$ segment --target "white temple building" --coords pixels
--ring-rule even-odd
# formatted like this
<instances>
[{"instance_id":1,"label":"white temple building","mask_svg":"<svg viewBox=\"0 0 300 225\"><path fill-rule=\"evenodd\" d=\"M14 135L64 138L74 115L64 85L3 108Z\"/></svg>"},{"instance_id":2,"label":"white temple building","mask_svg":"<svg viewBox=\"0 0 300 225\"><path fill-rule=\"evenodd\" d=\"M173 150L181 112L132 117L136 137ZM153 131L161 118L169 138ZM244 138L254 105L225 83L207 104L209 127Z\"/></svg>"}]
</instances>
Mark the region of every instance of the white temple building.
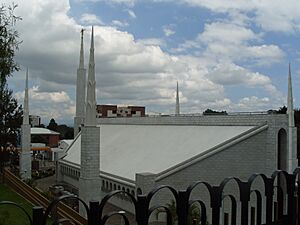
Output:
<instances>
[{"instance_id":1,"label":"white temple building","mask_svg":"<svg viewBox=\"0 0 300 225\"><path fill-rule=\"evenodd\" d=\"M160 116L113 118L96 118L95 79L94 48L92 31L87 89L87 96L86 107L80 110L76 108L76 112L85 112L84 127L77 122L77 117L83 118L82 115L76 115L74 126L78 133L74 140L67 149L66 154L58 163L57 179L60 183L86 201L99 200L108 192L114 190L124 190L134 195L148 192L157 185L168 184L177 189L184 189L195 180L202 180L218 185L224 178L231 176L247 179L252 173L261 173L270 174L277 169L283 169L291 172L297 165L297 140L296 129L293 119L293 108L291 74L289 69L288 114L272 114L264 113L203 116L190 116L180 114L179 105L178 83L177 88L175 116ZM128 199L121 196L111 202L129 211L133 210L131 204ZM76 107L85 107L77 102L85 98L85 88L77 86L77 92ZM80 63L77 76L81 76L83 72L83 49L80 52ZM81 37L81 48L83 48L83 37Z\"/></svg>"}]
</instances>

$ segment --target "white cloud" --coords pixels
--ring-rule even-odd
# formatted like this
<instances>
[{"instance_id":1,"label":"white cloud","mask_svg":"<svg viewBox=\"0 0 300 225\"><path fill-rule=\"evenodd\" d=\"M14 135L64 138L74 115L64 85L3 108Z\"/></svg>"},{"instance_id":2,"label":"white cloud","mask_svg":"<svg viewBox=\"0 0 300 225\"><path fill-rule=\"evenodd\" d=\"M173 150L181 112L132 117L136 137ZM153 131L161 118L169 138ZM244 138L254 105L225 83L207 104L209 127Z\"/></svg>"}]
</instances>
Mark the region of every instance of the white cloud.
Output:
<instances>
[{"instance_id":1,"label":"white cloud","mask_svg":"<svg viewBox=\"0 0 300 225\"><path fill-rule=\"evenodd\" d=\"M278 103L277 95L271 95L278 92L267 76L238 66L234 61L240 58L247 60L275 60L282 57L280 47L262 44L253 46L248 43L252 41L260 41L261 36L239 24L232 24L218 22L207 25L200 39L191 40L190 46L204 50L202 55L196 57L192 55L174 55L164 52L160 47L161 39L136 40L132 34L118 30L116 27L104 26L95 26L95 53L98 102L102 103L146 105L147 109L158 112L174 113L174 91L178 79L182 100L182 113L199 112L208 108L224 110L232 108L236 109L240 106L226 96L226 90L234 79L238 80L239 84L257 86L266 89L264 93L269 100L269 105ZM19 4L18 13L23 19L18 26L23 43L17 56L18 61L24 66L29 67L32 86L40 87L31 90L31 108L38 114L48 119L54 118L68 121L72 124L74 113L76 71L79 59L80 32L82 25L78 24L74 19L68 16L70 7L69 1L46 0L42 1L29 0L25 2L20 0ZM87 68L89 42L90 38L90 27L83 26L86 30L84 37L85 53L85 63ZM223 25L231 29L235 42L225 36L229 33L224 29ZM134 4L134 1L117 1L121 3ZM17 83L18 79L16 74L11 81ZM217 63L227 66L227 69L219 67ZM224 77L219 76L218 73L225 73ZM23 85L17 93L22 93ZM253 104L252 111L258 108ZM218 38L218 31L223 37ZM221 52L225 57L219 58Z\"/></svg>"},{"instance_id":2,"label":"white cloud","mask_svg":"<svg viewBox=\"0 0 300 225\"><path fill-rule=\"evenodd\" d=\"M167 36L168 37L175 34L175 31L169 28L165 28L167 27L163 28L163 31L166 37Z\"/></svg>"},{"instance_id":3,"label":"white cloud","mask_svg":"<svg viewBox=\"0 0 300 225\"><path fill-rule=\"evenodd\" d=\"M283 0L261 1L254 1L242 0L238 1L224 0L213 0L215 1L207 0L181 0L181 2L194 6L203 7L208 9L214 12L226 14L230 14L236 12L242 13L243 15L248 17L251 21L266 31L285 32L300 32L300 13L299 15L300 2L297 0L281 1Z\"/></svg>"},{"instance_id":4,"label":"white cloud","mask_svg":"<svg viewBox=\"0 0 300 225\"><path fill-rule=\"evenodd\" d=\"M81 21L82 23L87 25L91 24L93 25L98 24L102 24L102 25L104 24L98 16L94 14L90 14L86 13L82 15L80 19L80 23Z\"/></svg>"},{"instance_id":5,"label":"white cloud","mask_svg":"<svg viewBox=\"0 0 300 225\"><path fill-rule=\"evenodd\" d=\"M263 65L270 65L281 61L284 56L284 52L276 45L258 44L256 45L252 43L258 42L257 43L261 42L262 34L253 32L252 30L243 26L226 22L213 22L209 24L205 24L204 31L198 35L197 39L186 41L173 51L175 52L183 52L192 49L201 49L203 55L213 59L217 62L227 60L225 61L247 62L248 64Z\"/></svg>"},{"instance_id":6,"label":"white cloud","mask_svg":"<svg viewBox=\"0 0 300 225\"><path fill-rule=\"evenodd\" d=\"M127 21L125 21L113 20L112 23L113 26L121 27L125 27L129 25Z\"/></svg>"},{"instance_id":7,"label":"white cloud","mask_svg":"<svg viewBox=\"0 0 300 225\"><path fill-rule=\"evenodd\" d=\"M135 11L129 10L127 11L131 18L135 19L136 18L136 14L133 12Z\"/></svg>"},{"instance_id":8,"label":"white cloud","mask_svg":"<svg viewBox=\"0 0 300 225\"><path fill-rule=\"evenodd\" d=\"M165 46L166 44L164 40L163 39L155 38L149 38L145 39L141 39L137 40L137 42L147 46L151 45L160 46Z\"/></svg>"}]
</instances>

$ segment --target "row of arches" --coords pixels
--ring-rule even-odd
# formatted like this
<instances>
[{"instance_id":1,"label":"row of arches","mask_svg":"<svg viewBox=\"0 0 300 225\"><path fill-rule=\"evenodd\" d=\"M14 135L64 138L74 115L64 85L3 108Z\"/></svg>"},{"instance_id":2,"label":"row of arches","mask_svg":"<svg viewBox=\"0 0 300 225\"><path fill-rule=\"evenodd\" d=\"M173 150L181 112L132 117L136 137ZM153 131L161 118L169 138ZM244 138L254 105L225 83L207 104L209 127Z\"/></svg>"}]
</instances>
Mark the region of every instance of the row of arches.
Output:
<instances>
[{"instance_id":1,"label":"row of arches","mask_svg":"<svg viewBox=\"0 0 300 225\"><path fill-rule=\"evenodd\" d=\"M132 188L116 182L111 181L107 179L102 179L101 191L102 190L104 192L109 192L119 190L121 190L125 192L129 193L134 196L135 196L135 189ZM117 197L119 197L123 199L127 199L126 194L121 194Z\"/></svg>"}]
</instances>

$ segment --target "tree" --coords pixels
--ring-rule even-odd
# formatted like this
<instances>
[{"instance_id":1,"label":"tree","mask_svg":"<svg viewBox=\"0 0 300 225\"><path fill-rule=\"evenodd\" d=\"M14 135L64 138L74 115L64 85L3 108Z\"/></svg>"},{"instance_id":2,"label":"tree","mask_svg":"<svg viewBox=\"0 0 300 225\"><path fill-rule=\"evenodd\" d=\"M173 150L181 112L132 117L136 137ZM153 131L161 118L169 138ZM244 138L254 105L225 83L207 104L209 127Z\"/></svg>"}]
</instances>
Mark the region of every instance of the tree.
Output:
<instances>
[{"instance_id":1,"label":"tree","mask_svg":"<svg viewBox=\"0 0 300 225\"><path fill-rule=\"evenodd\" d=\"M229 114L225 111L217 111L210 109L206 109L203 113L203 115L227 115Z\"/></svg>"},{"instance_id":2,"label":"tree","mask_svg":"<svg viewBox=\"0 0 300 225\"><path fill-rule=\"evenodd\" d=\"M0 88L0 100L1 98L0 105L0 148L1 146L5 147L7 143L12 143L15 147L17 143L17 136L19 135L20 129L22 122L22 118L23 112L22 107L18 105L17 101L12 95L12 91L7 88L7 84L2 88Z\"/></svg>"},{"instance_id":3,"label":"tree","mask_svg":"<svg viewBox=\"0 0 300 225\"><path fill-rule=\"evenodd\" d=\"M1 146L5 147L6 143L10 143L16 146L17 138L22 120L22 108L18 104L16 99L12 95L12 91L8 89L6 82L7 81L7 77L11 76L13 72L18 70L19 67L14 58L16 49L17 50L20 43L18 33L15 28L16 22L21 19L21 18L14 15L14 11L17 5L13 4L10 6L5 6L3 3L0 7L0 100L0 148Z\"/></svg>"},{"instance_id":4,"label":"tree","mask_svg":"<svg viewBox=\"0 0 300 225\"><path fill-rule=\"evenodd\" d=\"M58 125L54 119L53 117L50 121L48 126L46 127L49 129L55 131L57 131Z\"/></svg>"},{"instance_id":5,"label":"tree","mask_svg":"<svg viewBox=\"0 0 300 225\"><path fill-rule=\"evenodd\" d=\"M14 15L14 11L17 6L18 5L12 4L10 7L3 4L0 7L0 69L0 88L4 88L6 83L7 77L11 76L14 71L18 71L19 67L14 58L15 52L18 48L21 41L19 41L19 35L15 27L17 21L22 19L19 17Z\"/></svg>"}]
</instances>

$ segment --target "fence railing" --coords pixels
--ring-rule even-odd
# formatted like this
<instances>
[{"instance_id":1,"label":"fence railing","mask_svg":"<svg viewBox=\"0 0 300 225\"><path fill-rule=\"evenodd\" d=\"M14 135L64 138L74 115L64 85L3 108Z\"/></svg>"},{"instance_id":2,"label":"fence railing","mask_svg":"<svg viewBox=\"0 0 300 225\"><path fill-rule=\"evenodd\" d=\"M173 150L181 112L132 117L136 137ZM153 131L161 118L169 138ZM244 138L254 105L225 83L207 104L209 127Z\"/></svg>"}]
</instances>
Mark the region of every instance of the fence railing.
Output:
<instances>
[{"instance_id":1,"label":"fence railing","mask_svg":"<svg viewBox=\"0 0 300 225\"><path fill-rule=\"evenodd\" d=\"M167 185L159 186L146 195L139 195L136 197L124 191L120 190L111 192L104 197L101 202L93 201L88 205L75 195L62 196L54 200L45 208L38 206L33 208L31 216L27 213L29 225L46 225L46 221L52 209L65 199L72 198L77 199L86 211L88 225L106 225L111 217L118 216L123 219L122 224L129 225L130 223L128 218L124 211L113 211L104 213L104 208L108 203L110 199L119 194L126 194L131 201L135 209L135 219L137 225L148 225L152 213L159 209L165 211L167 225L174 224L174 216L170 208L167 204L157 205L150 205L151 200L158 193L163 190L168 190L173 195L176 206L176 216L178 225L187 225L189 217L189 208L195 203L200 204L201 218L199 224L203 225L210 221L212 225L220 225L222 219L222 224L229 224L234 225L238 224L245 225L261 225L263 220L268 225L300 225L299 211L300 201L300 191L299 184L300 168L296 168L292 174L282 171L276 171L269 177L263 174L253 174L247 181L243 181L238 178L232 177L224 179L218 186L213 186L206 182L198 181L188 186L186 190L177 190L172 187ZM191 198L191 194L194 189L200 185L206 188L209 194L210 200L209 205L204 202L201 195ZM236 182L239 191L238 198L231 194L224 196L223 191L229 182ZM221 215L224 198L229 198L231 203L231 212ZM263 184L264 189L260 190L253 188L254 184L257 179L261 179ZM53 224L59 224L70 223L69 219L61 218L56 220ZM255 206L250 207L250 195L255 194ZM14 203L10 203L1 201L0 205L9 204L14 204L18 207L22 207ZM207 213L208 209L212 212L209 219ZM240 212L240 217L237 216L237 212Z\"/></svg>"},{"instance_id":2,"label":"fence railing","mask_svg":"<svg viewBox=\"0 0 300 225\"><path fill-rule=\"evenodd\" d=\"M8 185L15 191L22 196L27 200L35 205L40 206L38 207L33 209L34 214L35 216L36 211L42 210L42 211L52 204L52 202L48 199L40 192L25 183L16 176L7 168L3 169L3 174L4 182ZM54 206L53 205L51 212L55 211L55 213L58 217L68 219L73 221L73 223L78 224L87 224L87 222L85 218L81 216L74 210L68 206L63 203L61 203ZM4 205L10 204L8 205L15 205L16 203L5 201L1 202L1 198L0 200L0 208L2 203ZM35 218L31 219L35 220Z\"/></svg>"}]
</instances>

